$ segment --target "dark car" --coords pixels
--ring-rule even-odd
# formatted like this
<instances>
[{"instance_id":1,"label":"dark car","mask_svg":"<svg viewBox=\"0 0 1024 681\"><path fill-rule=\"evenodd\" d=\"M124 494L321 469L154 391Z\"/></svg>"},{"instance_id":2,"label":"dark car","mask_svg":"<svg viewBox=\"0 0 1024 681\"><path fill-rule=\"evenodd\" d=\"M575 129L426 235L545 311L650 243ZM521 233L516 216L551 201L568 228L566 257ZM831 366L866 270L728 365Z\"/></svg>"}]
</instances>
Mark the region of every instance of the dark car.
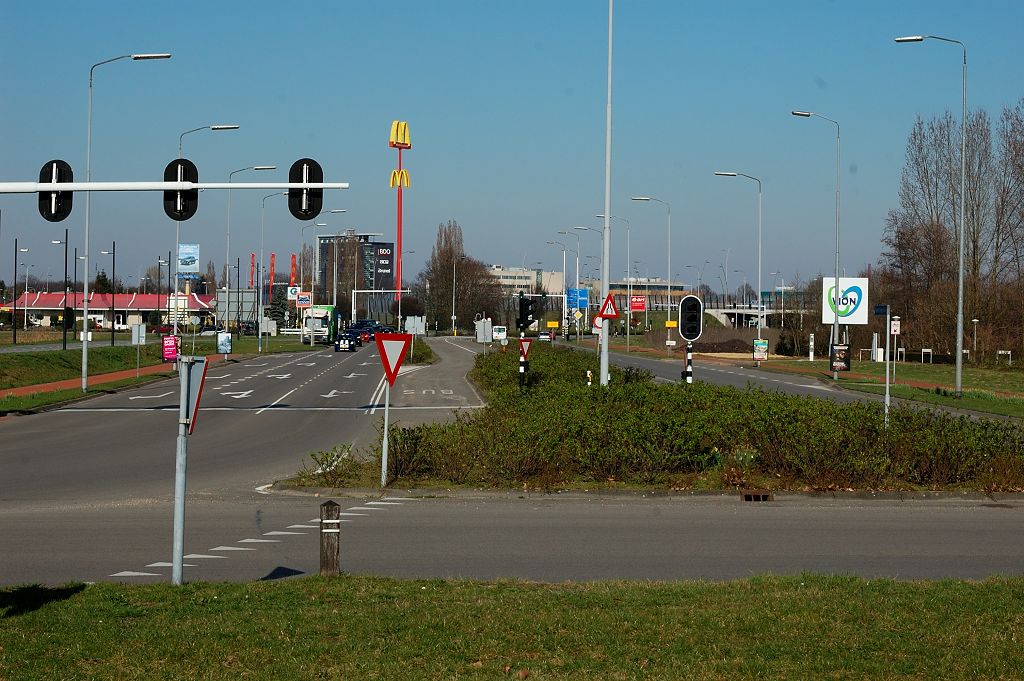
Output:
<instances>
[{"instance_id":1,"label":"dark car","mask_svg":"<svg viewBox=\"0 0 1024 681\"><path fill-rule=\"evenodd\" d=\"M242 335L256 335L256 326L255 322L249 321L241 321L238 325L239 333Z\"/></svg>"},{"instance_id":2,"label":"dark car","mask_svg":"<svg viewBox=\"0 0 1024 681\"><path fill-rule=\"evenodd\" d=\"M173 326L166 324L152 326L151 333L161 335L167 335L173 333Z\"/></svg>"}]
</instances>

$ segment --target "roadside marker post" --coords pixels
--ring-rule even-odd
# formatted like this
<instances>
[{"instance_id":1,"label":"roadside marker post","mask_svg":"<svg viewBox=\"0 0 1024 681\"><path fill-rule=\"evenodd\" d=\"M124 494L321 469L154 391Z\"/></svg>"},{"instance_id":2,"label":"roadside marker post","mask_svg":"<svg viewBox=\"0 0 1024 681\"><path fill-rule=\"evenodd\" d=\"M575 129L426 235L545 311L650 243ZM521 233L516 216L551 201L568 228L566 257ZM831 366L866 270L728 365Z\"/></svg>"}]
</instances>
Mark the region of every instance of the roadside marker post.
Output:
<instances>
[{"instance_id":1,"label":"roadside marker post","mask_svg":"<svg viewBox=\"0 0 1024 681\"><path fill-rule=\"evenodd\" d=\"M397 377L399 369L410 345L412 338L411 334L393 333L376 333L375 340L384 370L386 379L384 421L382 440L381 481L381 488L386 487L387 481L388 443L390 388Z\"/></svg>"},{"instance_id":2,"label":"roadside marker post","mask_svg":"<svg viewBox=\"0 0 1024 681\"><path fill-rule=\"evenodd\" d=\"M184 539L184 526L187 456L187 436L193 432L198 415L199 405L207 368L207 361L205 357L181 356L178 363L180 391L178 429L176 445L172 564L172 584L177 586L182 584L182 578Z\"/></svg>"},{"instance_id":3,"label":"roadside marker post","mask_svg":"<svg viewBox=\"0 0 1024 681\"><path fill-rule=\"evenodd\" d=\"M526 338L521 335L519 342L520 353L519 360L519 385L520 389L525 388L526 382L526 375L529 369L528 354L533 341L532 339Z\"/></svg>"}]
</instances>

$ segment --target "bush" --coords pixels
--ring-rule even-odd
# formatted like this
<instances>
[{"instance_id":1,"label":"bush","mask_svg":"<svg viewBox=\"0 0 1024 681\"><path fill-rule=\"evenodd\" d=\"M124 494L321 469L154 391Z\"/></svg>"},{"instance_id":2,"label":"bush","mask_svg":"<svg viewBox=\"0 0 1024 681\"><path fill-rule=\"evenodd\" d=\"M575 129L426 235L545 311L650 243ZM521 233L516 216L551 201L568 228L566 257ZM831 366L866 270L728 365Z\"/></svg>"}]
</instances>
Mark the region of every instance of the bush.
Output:
<instances>
[{"instance_id":1,"label":"bush","mask_svg":"<svg viewBox=\"0 0 1024 681\"><path fill-rule=\"evenodd\" d=\"M390 469L397 480L440 479L459 484L550 487L574 483L619 482L634 484L670 484L716 471L723 485L742 485L758 478L763 485L809 487L816 489L967 486L990 490L1024 487L1021 428L1006 422L956 417L943 412L899 406L890 410L890 425L886 428L881 404L869 402L846 404L749 388L745 390L703 384L655 384L647 373L613 368L610 387L586 386L586 369L597 375L598 359L592 354L538 344L530 350L530 387L519 390L516 352L480 354L470 375L489 397L487 408L459 416L454 423L392 428Z\"/></svg>"}]
</instances>

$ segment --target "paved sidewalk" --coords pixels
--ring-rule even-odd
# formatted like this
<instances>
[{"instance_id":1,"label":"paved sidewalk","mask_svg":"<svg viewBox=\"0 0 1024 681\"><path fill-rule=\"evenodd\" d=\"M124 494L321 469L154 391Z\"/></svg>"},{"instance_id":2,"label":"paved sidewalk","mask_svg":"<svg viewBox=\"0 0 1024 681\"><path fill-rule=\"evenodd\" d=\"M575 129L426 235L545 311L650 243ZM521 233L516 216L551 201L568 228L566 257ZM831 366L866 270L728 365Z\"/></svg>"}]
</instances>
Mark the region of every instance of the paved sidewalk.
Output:
<instances>
[{"instance_id":1,"label":"paved sidewalk","mask_svg":"<svg viewBox=\"0 0 1024 681\"><path fill-rule=\"evenodd\" d=\"M72 379L5 389L0 390L0 398L11 396L23 396L41 393L75 389L81 387L81 378L77 377ZM88 376L88 383L90 387L96 386L106 383L110 383L136 377L136 369L127 370ZM165 373L174 373L174 367L171 363L161 364L140 367L137 375L142 376ZM211 366L225 361L222 354L206 355L208 361ZM228 359L238 359L244 355L228 355Z\"/></svg>"}]
</instances>

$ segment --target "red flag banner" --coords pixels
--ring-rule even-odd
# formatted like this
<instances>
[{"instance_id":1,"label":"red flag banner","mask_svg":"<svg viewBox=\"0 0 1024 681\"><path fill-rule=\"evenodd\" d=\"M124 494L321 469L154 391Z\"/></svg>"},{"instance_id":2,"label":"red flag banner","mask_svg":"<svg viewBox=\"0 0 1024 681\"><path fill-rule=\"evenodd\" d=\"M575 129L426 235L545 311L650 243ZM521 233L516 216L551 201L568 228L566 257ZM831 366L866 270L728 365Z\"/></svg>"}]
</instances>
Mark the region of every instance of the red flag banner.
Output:
<instances>
[{"instance_id":1,"label":"red flag banner","mask_svg":"<svg viewBox=\"0 0 1024 681\"><path fill-rule=\"evenodd\" d=\"M289 286L295 286L296 282L296 271L297 269L296 254L292 253L291 258L290 271Z\"/></svg>"},{"instance_id":2,"label":"red flag banner","mask_svg":"<svg viewBox=\"0 0 1024 681\"><path fill-rule=\"evenodd\" d=\"M249 289L254 286L255 274L255 253L251 253L250 256Z\"/></svg>"}]
</instances>

